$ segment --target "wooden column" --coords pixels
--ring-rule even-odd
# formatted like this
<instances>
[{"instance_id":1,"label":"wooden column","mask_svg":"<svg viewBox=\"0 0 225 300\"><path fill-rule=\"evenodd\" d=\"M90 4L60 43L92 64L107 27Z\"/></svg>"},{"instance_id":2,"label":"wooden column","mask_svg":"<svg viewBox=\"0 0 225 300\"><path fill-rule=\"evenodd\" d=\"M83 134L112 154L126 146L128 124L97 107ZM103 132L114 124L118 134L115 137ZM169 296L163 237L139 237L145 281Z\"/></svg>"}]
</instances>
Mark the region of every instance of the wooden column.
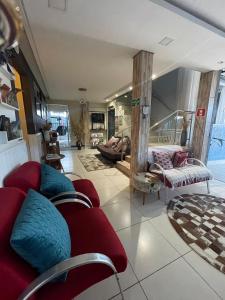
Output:
<instances>
[{"instance_id":1,"label":"wooden column","mask_svg":"<svg viewBox=\"0 0 225 300\"><path fill-rule=\"evenodd\" d=\"M131 131L131 179L134 174L138 172L146 170L149 139L150 117L151 100L152 92L152 75L153 53L148 52L142 50L136 54L133 59L133 85L132 100L136 99L136 105L132 107L132 117L131 122L132 126Z\"/></svg>"},{"instance_id":2,"label":"wooden column","mask_svg":"<svg viewBox=\"0 0 225 300\"><path fill-rule=\"evenodd\" d=\"M192 139L193 150L195 158L199 159L206 163L207 161L208 151L210 144L211 136L211 130L215 115L216 115L217 101L217 95L220 73L220 71L209 71L211 72L203 73L201 75L199 89L196 112L199 109L205 109L205 116L196 116L194 128L193 133L193 141Z\"/></svg>"}]
</instances>

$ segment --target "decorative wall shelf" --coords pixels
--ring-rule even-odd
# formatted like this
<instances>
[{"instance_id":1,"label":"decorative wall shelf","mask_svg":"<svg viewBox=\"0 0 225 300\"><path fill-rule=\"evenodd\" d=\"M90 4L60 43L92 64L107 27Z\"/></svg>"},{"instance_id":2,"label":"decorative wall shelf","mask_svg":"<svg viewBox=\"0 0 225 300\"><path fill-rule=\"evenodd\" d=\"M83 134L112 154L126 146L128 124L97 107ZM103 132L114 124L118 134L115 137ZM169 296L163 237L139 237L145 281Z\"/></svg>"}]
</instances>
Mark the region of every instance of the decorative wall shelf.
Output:
<instances>
[{"instance_id":1,"label":"decorative wall shelf","mask_svg":"<svg viewBox=\"0 0 225 300\"><path fill-rule=\"evenodd\" d=\"M0 66L0 72L10 80L14 80L15 79L15 75L14 77L10 72L7 71L6 67Z\"/></svg>"},{"instance_id":2,"label":"decorative wall shelf","mask_svg":"<svg viewBox=\"0 0 225 300\"><path fill-rule=\"evenodd\" d=\"M0 104L8 108L8 109L17 110L18 112L19 108L15 107L4 102L0 100Z\"/></svg>"}]
</instances>

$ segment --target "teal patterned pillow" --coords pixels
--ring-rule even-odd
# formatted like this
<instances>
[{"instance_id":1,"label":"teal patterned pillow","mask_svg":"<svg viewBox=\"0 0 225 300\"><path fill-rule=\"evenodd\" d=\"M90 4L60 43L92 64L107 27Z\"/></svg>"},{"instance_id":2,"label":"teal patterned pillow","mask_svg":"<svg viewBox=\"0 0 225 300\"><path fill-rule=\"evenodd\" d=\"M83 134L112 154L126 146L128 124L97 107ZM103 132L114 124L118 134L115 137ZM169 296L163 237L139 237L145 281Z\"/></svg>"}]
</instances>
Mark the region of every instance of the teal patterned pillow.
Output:
<instances>
[{"instance_id":1,"label":"teal patterned pillow","mask_svg":"<svg viewBox=\"0 0 225 300\"><path fill-rule=\"evenodd\" d=\"M50 166L46 164L42 164L41 167L41 181L40 192L49 198L50 198L60 193L65 192L75 191L74 187L70 179L68 179L65 175L61 173L57 170Z\"/></svg>"},{"instance_id":2,"label":"teal patterned pillow","mask_svg":"<svg viewBox=\"0 0 225 300\"><path fill-rule=\"evenodd\" d=\"M38 270L39 273L42 273L58 263L70 257L71 253L71 244L70 235L67 223L61 214L47 198L33 190L30 189L15 222L10 241L12 247L22 258ZM66 274L65 274L58 279L65 279Z\"/></svg>"}]
</instances>

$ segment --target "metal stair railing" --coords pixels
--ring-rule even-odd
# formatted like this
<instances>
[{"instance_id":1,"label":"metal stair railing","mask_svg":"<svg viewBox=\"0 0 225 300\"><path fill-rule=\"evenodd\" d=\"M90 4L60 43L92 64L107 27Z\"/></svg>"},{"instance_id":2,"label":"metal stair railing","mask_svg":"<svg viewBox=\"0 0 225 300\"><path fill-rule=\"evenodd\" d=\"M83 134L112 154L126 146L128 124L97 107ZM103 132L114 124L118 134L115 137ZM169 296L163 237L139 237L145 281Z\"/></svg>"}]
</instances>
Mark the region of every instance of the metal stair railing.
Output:
<instances>
[{"instance_id":1,"label":"metal stair railing","mask_svg":"<svg viewBox=\"0 0 225 300\"><path fill-rule=\"evenodd\" d=\"M189 146L190 145L193 128L193 124L195 112L193 111L175 110L177 111L175 111L154 124L150 127L150 135L149 142L152 143L161 143L180 144L183 128L186 127L186 135L187 133L186 144L187 142Z\"/></svg>"}]
</instances>

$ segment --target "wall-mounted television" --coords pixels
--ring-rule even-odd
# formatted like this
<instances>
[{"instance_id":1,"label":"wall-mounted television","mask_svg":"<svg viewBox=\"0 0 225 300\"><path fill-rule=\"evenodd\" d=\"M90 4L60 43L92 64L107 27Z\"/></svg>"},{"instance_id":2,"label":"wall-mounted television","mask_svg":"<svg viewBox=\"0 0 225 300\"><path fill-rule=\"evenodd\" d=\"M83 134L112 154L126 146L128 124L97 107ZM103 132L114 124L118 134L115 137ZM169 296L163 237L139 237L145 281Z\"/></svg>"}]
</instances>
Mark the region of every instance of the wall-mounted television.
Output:
<instances>
[{"instance_id":1,"label":"wall-mounted television","mask_svg":"<svg viewBox=\"0 0 225 300\"><path fill-rule=\"evenodd\" d=\"M105 127L105 114L103 113L92 113L91 115L92 129L104 129Z\"/></svg>"}]
</instances>

